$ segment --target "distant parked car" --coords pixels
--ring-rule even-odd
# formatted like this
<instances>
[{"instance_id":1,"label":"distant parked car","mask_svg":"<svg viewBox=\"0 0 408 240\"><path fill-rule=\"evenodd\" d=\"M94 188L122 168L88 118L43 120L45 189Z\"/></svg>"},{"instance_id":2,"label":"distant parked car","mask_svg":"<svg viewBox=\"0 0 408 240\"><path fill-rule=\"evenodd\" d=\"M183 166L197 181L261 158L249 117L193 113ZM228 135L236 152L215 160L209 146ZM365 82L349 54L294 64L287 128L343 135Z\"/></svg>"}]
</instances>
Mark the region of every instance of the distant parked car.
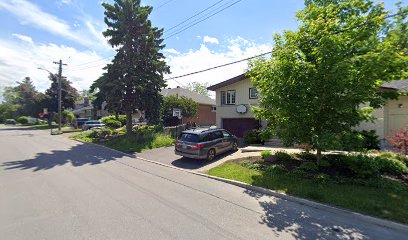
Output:
<instances>
[{"instance_id":1,"label":"distant parked car","mask_svg":"<svg viewBox=\"0 0 408 240\"><path fill-rule=\"evenodd\" d=\"M88 121L83 124L82 127L83 130L88 130L94 128L100 128L105 126L106 125L101 122L102 121L96 120L91 120L93 121Z\"/></svg>"},{"instance_id":2,"label":"distant parked car","mask_svg":"<svg viewBox=\"0 0 408 240\"><path fill-rule=\"evenodd\" d=\"M214 159L216 155L218 155L224 152L232 150L236 151L238 148L238 144L237 137L230 133L225 129L213 128L209 128L201 129L197 128L197 129L183 131L177 141L175 147L175 154L189 158L198 159L206 159L210 161Z\"/></svg>"},{"instance_id":3,"label":"distant parked car","mask_svg":"<svg viewBox=\"0 0 408 240\"><path fill-rule=\"evenodd\" d=\"M76 120L78 128L82 127L83 124L89 121L89 119L87 118L77 118Z\"/></svg>"},{"instance_id":4,"label":"distant parked car","mask_svg":"<svg viewBox=\"0 0 408 240\"><path fill-rule=\"evenodd\" d=\"M5 122L5 124L11 125L15 125L16 124L16 120L12 119L6 119Z\"/></svg>"}]
</instances>

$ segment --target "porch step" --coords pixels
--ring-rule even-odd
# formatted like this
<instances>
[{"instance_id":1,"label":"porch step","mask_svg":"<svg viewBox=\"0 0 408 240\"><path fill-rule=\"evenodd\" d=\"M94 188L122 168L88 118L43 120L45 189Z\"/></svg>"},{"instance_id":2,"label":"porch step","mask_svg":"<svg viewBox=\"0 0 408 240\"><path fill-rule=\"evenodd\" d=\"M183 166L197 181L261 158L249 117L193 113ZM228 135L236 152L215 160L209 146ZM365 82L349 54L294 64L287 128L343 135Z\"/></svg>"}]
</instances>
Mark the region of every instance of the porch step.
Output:
<instances>
[{"instance_id":1,"label":"porch step","mask_svg":"<svg viewBox=\"0 0 408 240\"><path fill-rule=\"evenodd\" d=\"M283 147L283 145L282 141L278 138L272 138L270 139L264 143L264 146L275 147Z\"/></svg>"}]
</instances>

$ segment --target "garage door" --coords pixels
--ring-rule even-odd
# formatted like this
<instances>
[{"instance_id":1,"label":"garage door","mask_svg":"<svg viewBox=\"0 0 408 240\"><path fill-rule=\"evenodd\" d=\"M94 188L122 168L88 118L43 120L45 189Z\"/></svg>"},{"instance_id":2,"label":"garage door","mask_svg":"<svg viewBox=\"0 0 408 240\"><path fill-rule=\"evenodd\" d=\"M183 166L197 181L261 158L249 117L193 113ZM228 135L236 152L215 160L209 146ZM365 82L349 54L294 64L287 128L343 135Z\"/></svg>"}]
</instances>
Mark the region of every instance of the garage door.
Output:
<instances>
[{"instance_id":1,"label":"garage door","mask_svg":"<svg viewBox=\"0 0 408 240\"><path fill-rule=\"evenodd\" d=\"M258 129L259 127L259 121L253 118L235 118L233 119L224 119L222 120L222 124L223 128L234 134L235 136L239 137L243 137L245 132L252 129Z\"/></svg>"}]
</instances>

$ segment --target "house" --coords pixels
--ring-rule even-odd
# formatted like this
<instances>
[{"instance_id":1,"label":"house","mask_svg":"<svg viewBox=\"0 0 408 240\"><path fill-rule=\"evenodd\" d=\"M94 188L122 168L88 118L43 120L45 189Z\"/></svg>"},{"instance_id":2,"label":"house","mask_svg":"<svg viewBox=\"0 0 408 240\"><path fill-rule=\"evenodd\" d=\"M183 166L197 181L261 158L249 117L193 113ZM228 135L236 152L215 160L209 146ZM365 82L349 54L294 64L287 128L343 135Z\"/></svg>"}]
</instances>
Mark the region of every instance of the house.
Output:
<instances>
[{"instance_id":1,"label":"house","mask_svg":"<svg viewBox=\"0 0 408 240\"><path fill-rule=\"evenodd\" d=\"M359 126L355 129L360 130L374 130L379 137L380 140L383 140L394 131L395 131L408 126L408 97L406 93L408 93L408 79L403 80L395 80L385 83L381 85L380 90L385 91L396 91L402 94L395 100L388 100L385 105L381 108L375 110L373 114L376 119L374 122L361 122Z\"/></svg>"},{"instance_id":2,"label":"house","mask_svg":"<svg viewBox=\"0 0 408 240\"><path fill-rule=\"evenodd\" d=\"M250 108L259 104L258 99L258 91L254 88L250 79L245 76L245 74L240 75L209 87L207 89L216 92L216 126L225 129L229 131L238 137L242 137L246 131L253 129L257 129L265 125L264 121L256 120L253 113Z\"/></svg>"},{"instance_id":3,"label":"house","mask_svg":"<svg viewBox=\"0 0 408 240\"><path fill-rule=\"evenodd\" d=\"M194 122L198 125L203 126L208 126L215 125L216 121L216 115L215 100L208 97L186 89L179 87L174 88L167 88L162 90L161 93L164 96L183 96L191 99L199 104L198 111L196 116L188 118L183 116L182 123L190 122Z\"/></svg>"},{"instance_id":4,"label":"house","mask_svg":"<svg viewBox=\"0 0 408 240\"><path fill-rule=\"evenodd\" d=\"M74 109L71 110L72 112L76 117L77 118L84 118L93 119L96 115L93 105L92 105L87 97L83 98L83 99L75 101L75 105Z\"/></svg>"},{"instance_id":5,"label":"house","mask_svg":"<svg viewBox=\"0 0 408 240\"><path fill-rule=\"evenodd\" d=\"M243 136L245 132L251 129L258 129L266 126L266 122L256 120L250 106L257 106L259 103L257 95L257 91L254 87L250 79L245 76L245 73L235 77L209 87L208 90L216 91L216 105L217 109L216 116L216 125L229 131L239 137ZM373 114L376 119L374 122L362 122L356 128L356 130L374 130L379 137L380 140L384 140L390 133L408 125L408 96L403 94L396 100L388 100L386 104L381 108L375 110ZM401 93L408 93L408 79L404 80L396 80L385 83L379 88L383 91L397 91Z\"/></svg>"}]
</instances>

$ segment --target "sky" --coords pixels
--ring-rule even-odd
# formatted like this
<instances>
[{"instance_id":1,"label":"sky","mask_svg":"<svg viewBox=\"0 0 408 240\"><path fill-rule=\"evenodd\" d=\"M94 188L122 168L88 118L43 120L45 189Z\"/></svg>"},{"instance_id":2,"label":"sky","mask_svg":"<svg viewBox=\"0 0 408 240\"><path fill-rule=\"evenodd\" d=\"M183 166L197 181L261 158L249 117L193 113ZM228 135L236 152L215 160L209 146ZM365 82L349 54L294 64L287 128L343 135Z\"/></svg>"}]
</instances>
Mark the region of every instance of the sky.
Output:
<instances>
[{"instance_id":1,"label":"sky","mask_svg":"<svg viewBox=\"0 0 408 240\"><path fill-rule=\"evenodd\" d=\"M104 22L104 9L99 0L0 0L0 96L4 86L14 86L25 77L30 77L39 91L45 91L50 85L47 71L37 69L42 68L54 73L58 72L58 66L52 62L61 60L68 65L63 67L63 75L67 76L77 90L86 90L103 72L102 68L110 61L115 53L101 33L107 28ZM164 29L166 60L171 69L171 73L166 79L222 64L242 59L270 51L272 47L273 34L296 29L299 23L295 20L295 13L303 8L303 0L202 0L198 1L184 0L142 0L142 5L150 5L154 7L150 18L154 26ZM167 80L168 87L185 86L192 81L214 84L243 73L247 68L247 61L211 71L182 78ZM183 24L197 22L196 26L186 29L189 25L177 25L209 7L208 10L199 15L202 19L229 6L230 7L198 23L200 18L193 18ZM395 4L399 0L385 0L385 8L389 10L395 9ZM403 0L403 5L407 5L408 0Z\"/></svg>"}]
</instances>

